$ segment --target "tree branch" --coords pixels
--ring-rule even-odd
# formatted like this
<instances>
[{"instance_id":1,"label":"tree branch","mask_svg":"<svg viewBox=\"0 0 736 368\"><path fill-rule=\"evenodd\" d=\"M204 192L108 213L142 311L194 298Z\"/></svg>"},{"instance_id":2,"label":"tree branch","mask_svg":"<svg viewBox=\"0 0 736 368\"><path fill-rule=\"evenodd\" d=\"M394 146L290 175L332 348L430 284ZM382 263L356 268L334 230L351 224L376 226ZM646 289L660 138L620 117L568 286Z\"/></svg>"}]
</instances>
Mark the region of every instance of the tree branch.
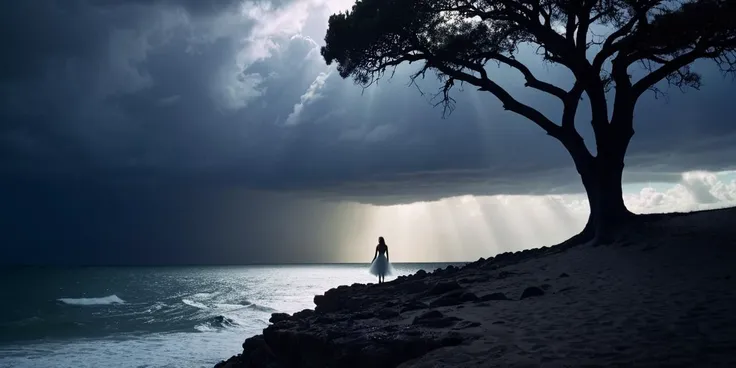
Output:
<instances>
[{"instance_id":1,"label":"tree branch","mask_svg":"<svg viewBox=\"0 0 736 368\"><path fill-rule=\"evenodd\" d=\"M639 80L633 85L632 90L634 98L637 98L657 83L671 75L686 66L690 64L699 58L705 56L700 50L696 49L676 57Z\"/></svg>"},{"instance_id":2,"label":"tree branch","mask_svg":"<svg viewBox=\"0 0 736 368\"><path fill-rule=\"evenodd\" d=\"M520 102L514 98L504 89L501 86L489 79L486 71L482 66L474 65L458 60L442 60L428 59L429 64L452 79L462 81L479 87L479 90L491 92L497 98L502 102L504 109L514 112L532 121L542 128L547 134L556 138L562 139L562 132L561 127L553 122L543 114L537 110L527 105ZM458 65L480 74L480 77L455 69L444 63L446 62Z\"/></svg>"},{"instance_id":3,"label":"tree branch","mask_svg":"<svg viewBox=\"0 0 736 368\"><path fill-rule=\"evenodd\" d=\"M566 95L566 99L564 100L564 104L562 122L562 128L569 131L573 131L575 124L575 117L579 104L581 98L584 91L584 85L580 81L576 81L576 82L570 91Z\"/></svg>"},{"instance_id":4,"label":"tree branch","mask_svg":"<svg viewBox=\"0 0 736 368\"><path fill-rule=\"evenodd\" d=\"M604 42L600 50L595 56L592 64L594 69L600 72L606 60L618 51L620 45L615 43L619 38L629 33L637 23L637 17L633 17L626 24L608 36Z\"/></svg>"},{"instance_id":5,"label":"tree branch","mask_svg":"<svg viewBox=\"0 0 736 368\"><path fill-rule=\"evenodd\" d=\"M485 58L495 60L512 67L516 69L524 75L526 81L525 86L533 88L547 93L557 97L564 102L568 93L563 89L546 82L541 81L534 76L527 66L515 59L498 53L490 53L484 56Z\"/></svg>"}]
</instances>

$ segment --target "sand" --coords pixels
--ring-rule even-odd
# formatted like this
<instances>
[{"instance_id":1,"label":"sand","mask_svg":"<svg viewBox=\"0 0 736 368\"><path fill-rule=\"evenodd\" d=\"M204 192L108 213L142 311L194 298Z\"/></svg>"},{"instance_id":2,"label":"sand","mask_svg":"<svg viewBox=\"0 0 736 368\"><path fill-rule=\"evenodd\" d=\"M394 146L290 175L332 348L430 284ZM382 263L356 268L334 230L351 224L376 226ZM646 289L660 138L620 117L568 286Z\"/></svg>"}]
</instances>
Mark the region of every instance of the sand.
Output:
<instances>
[{"instance_id":1,"label":"sand","mask_svg":"<svg viewBox=\"0 0 736 368\"><path fill-rule=\"evenodd\" d=\"M641 230L607 246L578 246L563 253L529 261L503 269L515 276L469 287L477 294L501 292L518 297L524 285L552 285L544 296L517 301L498 301L443 308L446 314L481 323L476 329L482 337L469 345L436 350L399 366L404 368L475 367L526 367L605 366L695 366L699 367L736 366L736 225L733 211L713 211L669 219ZM558 277L565 272L569 277Z\"/></svg>"}]
</instances>

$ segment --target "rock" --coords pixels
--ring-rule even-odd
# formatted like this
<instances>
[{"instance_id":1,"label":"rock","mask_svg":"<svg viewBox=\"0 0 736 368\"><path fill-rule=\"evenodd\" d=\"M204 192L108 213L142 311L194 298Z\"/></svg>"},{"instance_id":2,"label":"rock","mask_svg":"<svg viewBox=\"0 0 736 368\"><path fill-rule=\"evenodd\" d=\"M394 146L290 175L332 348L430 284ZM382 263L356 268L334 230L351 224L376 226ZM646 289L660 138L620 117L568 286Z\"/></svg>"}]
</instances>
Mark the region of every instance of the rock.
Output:
<instances>
[{"instance_id":1,"label":"rock","mask_svg":"<svg viewBox=\"0 0 736 368\"><path fill-rule=\"evenodd\" d=\"M243 353L233 357L224 362L219 363L216 367L223 368L238 367L236 368L251 366L256 364L260 367L277 367L276 358L273 352L266 342L266 341L263 335L258 335L247 339L245 341L242 345L243 349Z\"/></svg>"},{"instance_id":2,"label":"rock","mask_svg":"<svg viewBox=\"0 0 736 368\"><path fill-rule=\"evenodd\" d=\"M285 313L273 313L270 318L269 321L270 323L274 323L274 324L279 322L288 320L292 317L289 314Z\"/></svg>"},{"instance_id":3,"label":"rock","mask_svg":"<svg viewBox=\"0 0 736 368\"><path fill-rule=\"evenodd\" d=\"M460 297L463 302L468 302L477 301L478 299L477 295L471 292L467 291L462 294L461 297Z\"/></svg>"},{"instance_id":4,"label":"rock","mask_svg":"<svg viewBox=\"0 0 736 368\"><path fill-rule=\"evenodd\" d=\"M442 328L449 327L457 323L460 319L456 317L448 317L444 316L441 312L434 310L425 313L421 315L414 318L412 325L416 325L433 328Z\"/></svg>"},{"instance_id":5,"label":"rock","mask_svg":"<svg viewBox=\"0 0 736 368\"><path fill-rule=\"evenodd\" d=\"M360 320L369 319L375 317L375 315L373 312L367 311L362 311L355 313L352 317L353 320Z\"/></svg>"},{"instance_id":6,"label":"rock","mask_svg":"<svg viewBox=\"0 0 736 368\"><path fill-rule=\"evenodd\" d=\"M562 293L573 290L576 288L573 286L569 286L571 287L569 287L564 288L558 291L561 293Z\"/></svg>"},{"instance_id":7,"label":"rock","mask_svg":"<svg viewBox=\"0 0 736 368\"><path fill-rule=\"evenodd\" d=\"M401 286L400 290L404 295L409 294L423 293L427 292L427 286L424 282L416 280L418 281L410 281L405 283Z\"/></svg>"},{"instance_id":8,"label":"rock","mask_svg":"<svg viewBox=\"0 0 736 368\"><path fill-rule=\"evenodd\" d=\"M427 273L425 270L421 269L420 270L416 272L414 276L417 277L424 277L428 274Z\"/></svg>"},{"instance_id":9,"label":"rock","mask_svg":"<svg viewBox=\"0 0 736 368\"><path fill-rule=\"evenodd\" d=\"M463 289L461 285L455 281L441 281L437 283L431 288L427 291L426 295L439 295L447 293L451 291Z\"/></svg>"},{"instance_id":10,"label":"rock","mask_svg":"<svg viewBox=\"0 0 736 368\"><path fill-rule=\"evenodd\" d=\"M497 278L500 279L504 279L517 274L518 273L516 273L512 271L502 271L498 274Z\"/></svg>"},{"instance_id":11,"label":"rock","mask_svg":"<svg viewBox=\"0 0 736 368\"><path fill-rule=\"evenodd\" d=\"M430 307L447 306L456 305L461 304L465 302L470 302L478 300L478 297L474 293L470 292L460 289L444 294L437 299L430 303Z\"/></svg>"},{"instance_id":12,"label":"rock","mask_svg":"<svg viewBox=\"0 0 736 368\"><path fill-rule=\"evenodd\" d=\"M314 310L306 309L303 310L295 313L294 313L292 317L295 319L305 319L313 315L314 315Z\"/></svg>"},{"instance_id":13,"label":"rock","mask_svg":"<svg viewBox=\"0 0 736 368\"><path fill-rule=\"evenodd\" d=\"M313 301L313 303L317 306L319 306L325 304L326 300L326 299L325 295L315 295Z\"/></svg>"},{"instance_id":14,"label":"rock","mask_svg":"<svg viewBox=\"0 0 736 368\"><path fill-rule=\"evenodd\" d=\"M453 330L459 330L464 329L477 327L481 325L481 322L463 320L459 322L453 328Z\"/></svg>"},{"instance_id":15,"label":"rock","mask_svg":"<svg viewBox=\"0 0 736 368\"><path fill-rule=\"evenodd\" d=\"M566 273L563 273L559 275L559 278L565 278L570 276Z\"/></svg>"},{"instance_id":16,"label":"rock","mask_svg":"<svg viewBox=\"0 0 736 368\"><path fill-rule=\"evenodd\" d=\"M487 294L480 297L479 300L482 301L495 301L506 300L510 300L505 294L498 292L495 293Z\"/></svg>"},{"instance_id":17,"label":"rock","mask_svg":"<svg viewBox=\"0 0 736 368\"><path fill-rule=\"evenodd\" d=\"M527 287L523 292L520 298L521 299L525 299L527 298L541 296L545 294L543 290L541 288L532 286L533 287Z\"/></svg>"},{"instance_id":18,"label":"rock","mask_svg":"<svg viewBox=\"0 0 736 368\"><path fill-rule=\"evenodd\" d=\"M544 291L548 290L552 288L552 285L548 284L543 284L540 286Z\"/></svg>"},{"instance_id":19,"label":"rock","mask_svg":"<svg viewBox=\"0 0 736 368\"><path fill-rule=\"evenodd\" d=\"M397 311L398 310L385 308L380 310L376 313L378 317L379 318L383 320L397 317L401 314Z\"/></svg>"},{"instance_id":20,"label":"rock","mask_svg":"<svg viewBox=\"0 0 736 368\"><path fill-rule=\"evenodd\" d=\"M411 311L424 309L428 308L428 305L419 301L415 300L413 300L404 305L400 311L400 313L403 313Z\"/></svg>"},{"instance_id":21,"label":"rock","mask_svg":"<svg viewBox=\"0 0 736 368\"><path fill-rule=\"evenodd\" d=\"M431 311L426 312L415 318L415 322L417 320L426 319L443 318L444 314L439 311L435 310L431 310Z\"/></svg>"}]
</instances>

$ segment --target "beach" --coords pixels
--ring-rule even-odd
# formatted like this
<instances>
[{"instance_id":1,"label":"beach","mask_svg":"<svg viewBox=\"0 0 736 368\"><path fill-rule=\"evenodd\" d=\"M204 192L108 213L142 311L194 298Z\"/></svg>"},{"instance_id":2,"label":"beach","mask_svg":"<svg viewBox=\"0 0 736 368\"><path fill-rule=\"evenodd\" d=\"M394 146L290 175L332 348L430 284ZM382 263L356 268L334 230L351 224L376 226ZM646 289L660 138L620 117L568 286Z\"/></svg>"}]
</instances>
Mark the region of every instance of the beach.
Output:
<instances>
[{"instance_id":1,"label":"beach","mask_svg":"<svg viewBox=\"0 0 736 368\"><path fill-rule=\"evenodd\" d=\"M505 254L471 263L461 268L452 266L429 273L422 272L382 284L342 286L315 297L316 308L292 314L274 314L262 334L245 340L243 353L221 363L217 367L489 367L638 366L726 367L736 365L736 282L733 277L736 261L736 210L728 209L687 214L651 215L619 233L611 244L569 244Z\"/></svg>"}]
</instances>

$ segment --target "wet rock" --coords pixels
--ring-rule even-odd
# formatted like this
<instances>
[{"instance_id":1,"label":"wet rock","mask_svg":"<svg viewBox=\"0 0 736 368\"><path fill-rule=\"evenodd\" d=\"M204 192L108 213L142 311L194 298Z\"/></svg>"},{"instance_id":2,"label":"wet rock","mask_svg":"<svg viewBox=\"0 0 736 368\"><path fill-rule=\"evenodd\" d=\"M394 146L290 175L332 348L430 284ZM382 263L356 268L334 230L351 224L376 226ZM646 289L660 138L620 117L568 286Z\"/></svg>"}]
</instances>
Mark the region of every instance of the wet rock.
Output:
<instances>
[{"instance_id":1,"label":"wet rock","mask_svg":"<svg viewBox=\"0 0 736 368\"><path fill-rule=\"evenodd\" d=\"M532 286L533 287L527 287L523 292L520 298L520 299L524 299L528 298L533 297L543 296L545 293L541 288Z\"/></svg>"},{"instance_id":2,"label":"wet rock","mask_svg":"<svg viewBox=\"0 0 736 368\"><path fill-rule=\"evenodd\" d=\"M289 314L285 313L273 313L270 318L269 321L270 323L274 323L274 324L279 322L288 320L292 317Z\"/></svg>"},{"instance_id":3,"label":"wet rock","mask_svg":"<svg viewBox=\"0 0 736 368\"><path fill-rule=\"evenodd\" d=\"M308 309L304 309L304 310L294 313L292 317L295 319L305 319L313 315L314 315L314 310Z\"/></svg>"},{"instance_id":4,"label":"wet rock","mask_svg":"<svg viewBox=\"0 0 736 368\"><path fill-rule=\"evenodd\" d=\"M565 278L570 276L566 273L563 273L559 275L559 278Z\"/></svg>"}]
</instances>

